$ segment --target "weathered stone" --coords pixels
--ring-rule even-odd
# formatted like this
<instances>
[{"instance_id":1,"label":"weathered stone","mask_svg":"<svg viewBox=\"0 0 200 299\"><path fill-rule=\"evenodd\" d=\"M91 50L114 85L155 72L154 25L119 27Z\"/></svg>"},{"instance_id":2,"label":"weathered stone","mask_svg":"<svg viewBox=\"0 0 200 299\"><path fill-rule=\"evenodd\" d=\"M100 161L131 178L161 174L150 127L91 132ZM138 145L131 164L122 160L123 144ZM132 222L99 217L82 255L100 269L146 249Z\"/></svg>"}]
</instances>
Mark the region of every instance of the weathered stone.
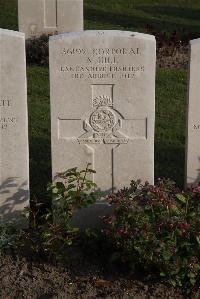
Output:
<instances>
[{"instance_id":1,"label":"weathered stone","mask_svg":"<svg viewBox=\"0 0 200 299\"><path fill-rule=\"evenodd\" d=\"M188 123L187 132L186 161L187 164L186 169L186 186L196 185L200 183L200 78L199 74L200 66L200 39L190 41L190 62L189 77L188 90L189 88L188 97Z\"/></svg>"},{"instance_id":2,"label":"weathered stone","mask_svg":"<svg viewBox=\"0 0 200 299\"><path fill-rule=\"evenodd\" d=\"M87 31L80 33L64 34L50 38L50 74L51 96L52 126L52 156L53 178L59 173L75 166L83 169L89 161L97 172L93 177L99 188L108 191L129 185L131 179L141 179L153 183L154 179L154 129L155 109L154 105L155 91L155 40L153 36L131 32L109 31Z\"/></svg>"},{"instance_id":3,"label":"weathered stone","mask_svg":"<svg viewBox=\"0 0 200 299\"><path fill-rule=\"evenodd\" d=\"M23 33L0 29L0 221L15 220L21 220L20 216L23 208L29 204L29 176L28 143L28 129L27 106L26 68L25 47L25 37Z\"/></svg>"},{"instance_id":4,"label":"weathered stone","mask_svg":"<svg viewBox=\"0 0 200 299\"><path fill-rule=\"evenodd\" d=\"M36 37L42 34L50 34L77 31L83 30L83 0L18 0L18 12L19 26L19 30L25 33L27 38L32 37Z\"/></svg>"}]
</instances>

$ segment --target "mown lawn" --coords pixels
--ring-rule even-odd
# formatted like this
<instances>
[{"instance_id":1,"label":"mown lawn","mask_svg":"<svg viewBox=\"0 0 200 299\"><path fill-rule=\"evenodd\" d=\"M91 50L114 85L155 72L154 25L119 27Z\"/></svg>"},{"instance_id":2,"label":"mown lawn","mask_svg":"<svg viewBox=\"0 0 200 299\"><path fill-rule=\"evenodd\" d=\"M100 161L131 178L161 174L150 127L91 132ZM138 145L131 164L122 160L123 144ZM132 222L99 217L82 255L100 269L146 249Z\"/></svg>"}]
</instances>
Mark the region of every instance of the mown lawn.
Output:
<instances>
[{"instance_id":1,"label":"mown lawn","mask_svg":"<svg viewBox=\"0 0 200 299\"><path fill-rule=\"evenodd\" d=\"M91 29L97 28L114 29L137 31L144 32L145 28L147 24L153 27L153 30L170 32L177 31L184 37L192 33L193 38L200 36L200 0L108 0L85 0L85 27Z\"/></svg>"},{"instance_id":2,"label":"mown lawn","mask_svg":"<svg viewBox=\"0 0 200 299\"><path fill-rule=\"evenodd\" d=\"M27 71L28 85L28 92L29 126L29 141L30 163L30 179L31 195L38 198L38 200L43 201L43 196L45 196L47 183L51 181L51 142L50 115L50 107L49 84L49 72L47 68L37 67L28 67Z\"/></svg>"},{"instance_id":3,"label":"mown lawn","mask_svg":"<svg viewBox=\"0 0 200 299\"><path fill-rule=\"evenodd\" d=\"M146 25L151 25L157 31L163 31L172 32L177 29L183 36L190 34L197 37L200 36L200 0L84 0L85 20L85 29L113 29L128 30L144 32ZM17 0L0 0L0 28L5 28L17 30Z\"/></svg>"},{"instance_id":4,"label":"mown lawn","mask_svg":"<svg viewBox=\"0 0 200 299\"><path fill-rule=\"evenodd\" d=\"M183 185L184 175L185 143L186 121L186 109L187 87L187 71L167 70L162 69L157 71L156 90L156 124L155 147L155 176L160 177L164 176L169 177L176 181L179 185Z\"/></svg>"},{"instance_id":5,"label":"mown lawn","mask_svg":"<svg viewBox=\"0 0 200 299\"><path fill-rule=\"evenodd\" d=\"M192 32L200 36L200 1L194 0L167 0L163 1L143 0L85 0L85 29L113 29L143 31L147 23L152 25L159 30L167 30L172 31L178 28L185 32ZM162 70L157 71L156 90L156 125L155 148L155 176L160 177L165 176L176 180L179 185L183 185L184 173L184 156L185 140L187 75L186 71L170 70ZM29 126L30 150L31 195L42 201L44 200L46 185L51 178L51 154L50 131L49 80L48 69L36 66L29 66L27 71L28 79ZM0 0L0 27L17 30L17 0Z\"/></svg>"}]
</instances>

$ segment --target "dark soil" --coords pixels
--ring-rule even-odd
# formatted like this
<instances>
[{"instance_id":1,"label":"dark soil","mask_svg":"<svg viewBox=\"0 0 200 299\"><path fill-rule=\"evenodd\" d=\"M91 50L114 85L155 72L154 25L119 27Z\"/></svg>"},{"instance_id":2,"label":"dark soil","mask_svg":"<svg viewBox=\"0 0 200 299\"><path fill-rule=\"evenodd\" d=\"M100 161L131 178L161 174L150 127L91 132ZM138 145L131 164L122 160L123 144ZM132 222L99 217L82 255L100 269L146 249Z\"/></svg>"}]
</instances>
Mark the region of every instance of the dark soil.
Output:
<instances>
[{"instance_id":1,"label":"dark soil","mask_svg":"<svg viewBox=\"0 0 200 299\"><path fill-rule=\"evenodd\" d=\"M189 56L189 48L188 46L174 47L164 46L160 48L157 48L157 68L161 68L180 69L186 69L188 68Z\"/></svg>"},{"instance_id":2,"label":"dark soil","mask_svg":"<svg viewBox=\"0 0 200 299\"><path fill-rule=\"evenodd\" d=\"M24 298L28 299L36 298L40 299L51 298L91 298L120 298L124 299L128 298L147 299L161 298L170 299L189 298L189 296L184 294L181 289L170 287L169 285L159 282L155 277L149 276L138 276L126 277L126 274L120 272L115 269L110 269L97 263L97 260L85 256L76 249L72 248L68 253L69 259L68 265L64 268L63 266L50 264L43 261L29 261L25 258L12 258L8 256L0 259L0 298L5 299ZM195 290L191 298L197 299L200 298L200 290Z\"/></svg>"}]
</instances>

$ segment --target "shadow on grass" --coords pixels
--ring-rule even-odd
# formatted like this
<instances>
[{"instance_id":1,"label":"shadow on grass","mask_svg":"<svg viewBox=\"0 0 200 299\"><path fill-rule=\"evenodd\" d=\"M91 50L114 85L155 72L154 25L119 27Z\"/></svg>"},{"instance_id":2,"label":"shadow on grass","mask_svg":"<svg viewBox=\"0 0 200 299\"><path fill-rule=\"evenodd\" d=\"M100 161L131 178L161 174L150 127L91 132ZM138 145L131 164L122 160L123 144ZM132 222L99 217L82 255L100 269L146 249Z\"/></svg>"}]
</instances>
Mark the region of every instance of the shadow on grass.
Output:
<instances>
[{"instance_id":1,"label":"shadow on grass","mask_svg":"<svg viewBox=\"0 0 200 299\"><path fill-rule=\"evenodd\" d=\"M49 138L41 137L32 137L30 140L30 181L31 199L37 199L38 202L48 203L49 197L48 199L47 192L47 184L52 181L51 180L51 148L50 135Z\"/></svg>"},{"instance_id":2,"label":"shadow on grass","mask_svg":"<svg viewBox=\"0 0 200 299\"><path fill-rule=\"evenodd\" d=\"M200 9L198 8L181 7L176 6L158 5L151 5L153 6L147 5L140 5L137 7L138 9L150 14L155 18L156 17L158 18L163 17L167 17L165 16L176 18L190 21L198 20L199 20L200 13ZM200 23L199 26L200 28Z\"/></svg>"},{"instance_id":3,"label":"shadow on grass","mask_svg":"<svg viewBox=\"0 0 200 299\"><path fill-rule=\"evenodd\" d=\"M18 31L18 4L17 0L0 0L0 28L1 28Z\"/></svg>"},{"instance_id":4,"label":"shadow on grass","mask_svg":"<svg viewBox=\"0 0 200 299\"><path fill-rule=\"evenodd\" d=\"M169 178L175 181L179 187L184 187L184 176L185 168L184 170L185 158L185 149L183 145L168 145L164 143L159 142L158 144L156 141L155 146L155 179L159 177L163 178L161 177Z\"/></svg>"},{"instance_id":5,"label":"shadow on grass","mask_svg":"<svg viewBox=\"0 0 200 299\"><path fill-rule=\"evenodd\" d=\"M193 19L200 15L200 10L196 9L182 8L182 11L179 12L179 8L174 7L158 6L154 7L146 6L139 6L138 9L143 11L149 13L149 16L140 16L138 10L133 10L132 16L127 12L123 12L121 13L109 11L109 12L96 8L86 7L85 12L85 19L95 23L105 23L109 24L110 29L114 29L118 26L128 30L136 30L133 28L145 28L146 25L149 24L157 31L172 31L178 30L181 35L186 35L192 32L193 37L197 37L200 32L200 25L191 24L191 20L193 15L194 15ZM175 16L183 18L182 22L173 20L174 21L170 20L167 16ZM167 17L165 19L161 18L160 13ZM188 23L185 22L185 19L189 18Z\"/></svg>"}]
</instances>

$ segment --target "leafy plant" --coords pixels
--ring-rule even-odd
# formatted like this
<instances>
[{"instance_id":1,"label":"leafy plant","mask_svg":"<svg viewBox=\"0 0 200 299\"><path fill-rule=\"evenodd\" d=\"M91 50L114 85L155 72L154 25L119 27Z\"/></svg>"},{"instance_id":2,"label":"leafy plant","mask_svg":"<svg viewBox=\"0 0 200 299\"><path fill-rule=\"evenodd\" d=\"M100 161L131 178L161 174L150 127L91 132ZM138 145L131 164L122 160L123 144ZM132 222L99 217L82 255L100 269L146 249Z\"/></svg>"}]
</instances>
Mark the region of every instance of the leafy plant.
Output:
<instances>
[{"instance_id":1,"label":"leafy plant","mask_svg":"<svg viewBox=\"0 0 200 299\"><path fill-rule=\"evenodd\" d=\"M57 175L56 183L49 184L48 189L52 194L52 209L48 211L45 215L45 219L47 220L46 225L41 226L45 249L57 254L58 256L58 249L62 256L62 251L64 247L72 244L74 240L76 240L78 236L79 228L73 226L71 222L73 215L79 210L95 203L96 199L101 195L96 189L96 184L92 180L87 177L92 175L96 172L94 170L89 168L91 164L87 164L86 169L80 171L75 167Z\"/></svg>"},{"instance_id":2,"label":"leafy plant","mask_svg":"<svg viewBox=\"0 0 200 299\"><path fill-rule=\"evenodd\" d=\"M126 260L132 268L139 266L139 268L156 270L160 275L168 280L173 285L182 286L185 282L191 286L195 285L200 269L200 187L185 192L178 189L172 181L168 180L158 180L157 184L153 186L146 183L143 185L138 181L132 181L129 189L123 189L114 194L109 195L108 199L110 203L114 205L114 214L110 217L104 218L104 222L110 225L106 232L113 240L117 248L117 257L120 252L120 257Z\"/></svg>"},{"instance_id":3,"label":"leafy plant","mask_svg":"<svg viewBox=\"0 0 200 299\"><path fill-rule=\"evenodd\" d=\"M21 241L20 241L23 234L23 231L14 223L7 223L5 224L1 224L0 227L0 255L3 255L7 253L14 253L18 248L18 247L21 243Z\"/></svg>"},{"instance_id":4,"label":"leafy plant","mask_svg":"<svg viewBox=\"0 0 200 299\"><path fill-rule=\"evenodd\" d=\"M21 241L21 246L25 252L29 252L32 257L41 258L52 258L61 259L64 263L65 255L65 251L68 246L72 245L74 241L78 241L81 237L79 233L79 228L72 225L72 221L73 215L81 209L86 208L90 205L95 203L97 197L102 196L101 192L96 191L96 184L88 177L95 173L94 169L90 169L90 164L87 164L86 169L78 171L77 167L68 170L62 173L57 174L56 182L48 184L49 195L52 199L51 209L46 207L35 198L30 207L25 209L24 214L30 219L30 229L26 230Z\"/></svg>"}]
</instances>

